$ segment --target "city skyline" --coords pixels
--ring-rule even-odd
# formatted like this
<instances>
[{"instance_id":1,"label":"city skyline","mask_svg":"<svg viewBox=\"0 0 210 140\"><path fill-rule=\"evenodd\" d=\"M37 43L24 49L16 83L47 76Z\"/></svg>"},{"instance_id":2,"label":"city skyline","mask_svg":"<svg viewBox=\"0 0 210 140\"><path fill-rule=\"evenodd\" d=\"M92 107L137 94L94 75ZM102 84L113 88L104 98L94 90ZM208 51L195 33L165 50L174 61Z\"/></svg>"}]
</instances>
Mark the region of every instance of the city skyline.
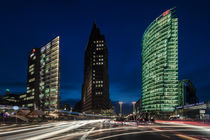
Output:
<instances>
[{"instance_id":1,"label":"city skyline","mask_svg":"<svg viewBox=\"0 0 210 140\"><path fill-rule=\"evenodd\" d=\"M101 5L104 20L98 14L92 14L93 16L86 18L78 19L80 14L85 15L84 11L76 13L73 17L75 20L72 24L68 25L71 21L65 17L71 12L70 16L74 15L68 7L65 7L63 12L62 10L56 15L52 15L59 18L62 22L62 24L57 22L53 24L45 22L40 23L36 22L32 24L33 20L30 16L26 14L25 10L29 11L29 13L36 16L40 16L41 19L46 17L49 13L45 11L44 7L39 7L44 14L42 17L41 12L36 13L35 7L32 6L32 3L28 3L29 7L23 10L25 13L24 15L20 9L14 9L8 12L5 8L1 8L2 12L12 16L13 18L9 19L3 15L4 22L2 23L6 28L2 29L3 33L1 36L3 45L1 59L0 63L4 66L0 71L1 75L0 88L0 95L4 94L6 88L9 88L13 92L26 92L27 62L27 52L36 46L43 46L45 43L60 34L61 40L61 99L80 99L81 95L81 88L83 77L83 59L84 50L90 30L89 28L94 20L96 20L104 35L107 36L107 41L109 52L110 91L111 100L116 101L121 100L125 102L137 101L140 97L141 91L141 62L140 58L141 40L144 31L148 25L150 23L162 12L174 6L177 6L177 14L180 18L179 47L179 74L179 80L187 78L191 80L197 89L197 94L200 100L209 100L210 96L208 93L210 86L210 82L208 78L209 74L208 69L210 68L210 64L206 64L206 60L210 59L208 55L209 48L206 47L209 45L207 36L204 35L208 33L209 29L207 28L210 21L207 19L209 11L205 11L205 6L208 7L206 3L200 4L194 3L190 6L185 7L179 3L168 4L165 0L164 3L159 5L151 10L149 4L145 2L146 8L139 10L142 6L137 6L127 14L123 12L130 21L124 21L123 16L119 16L125 5L123 2L118 6L119 11L115 11L114 7L118 3L113 3L112 7L104 2L88 6L97 8L97 6ZM116 14L109 17L107 17L109 13L107 7L111 9ZM193 9L193 7L198 7L197 10L184 13L183 11L188 11L185 9ZM52 4L53 7L59 7L59 5L70 4L65 2L61 3L57 2L57 6ZM12 34L14 30L20 33L18 34ZM14 21L18 25L13 25L11 21ZM203 33L203 36L199 35L201 29ZM126 58L125 61L121 62L122 57ZM79 6L77 2L73 3L73 5ZM112 19L112 21L103 22L109 19ZM24 19L20 22L17 18ZM10 71L8 75L3 73ZM134 16L128 17L129 13ZM51 12L56 13L53 9ZM44 6L48 5L44 2ZM69 12L65 13L65 9ZM90 9L90 13L94 12ZM31 23L30 27L27 23ZM34 24L38 24L39 28ZM32 30L31 34L28 30ZM20 38L24 40L20 41L19 42ZM79 22L78 26L75 25ZM202 24L202 26L196 26ZM14 65L14 59L16 62ZM75 62L74 60L80 60ZM33 9L28 9L30 7Z\"/></svg>"}]
</instances>

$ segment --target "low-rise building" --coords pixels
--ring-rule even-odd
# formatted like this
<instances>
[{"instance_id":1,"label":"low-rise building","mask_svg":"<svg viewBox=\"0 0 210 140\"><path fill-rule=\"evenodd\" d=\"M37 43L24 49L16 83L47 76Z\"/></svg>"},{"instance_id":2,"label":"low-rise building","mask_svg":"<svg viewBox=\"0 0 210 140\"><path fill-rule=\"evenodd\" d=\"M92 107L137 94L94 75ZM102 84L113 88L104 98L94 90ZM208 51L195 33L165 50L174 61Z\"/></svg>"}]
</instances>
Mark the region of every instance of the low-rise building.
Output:
<instances>
[{"instance_id":1,"label":"low-rise building","mask_svg":"<svg viewBox=\"0 0 210 140\"><path fill-rule=\"evenodd\" d=\"M179 118L186 119L203 120L210 120L210 101L206 102L203 102L192 104L176 107L175 114L176 115L181 117Z\"/></svg>"}]
</instances>

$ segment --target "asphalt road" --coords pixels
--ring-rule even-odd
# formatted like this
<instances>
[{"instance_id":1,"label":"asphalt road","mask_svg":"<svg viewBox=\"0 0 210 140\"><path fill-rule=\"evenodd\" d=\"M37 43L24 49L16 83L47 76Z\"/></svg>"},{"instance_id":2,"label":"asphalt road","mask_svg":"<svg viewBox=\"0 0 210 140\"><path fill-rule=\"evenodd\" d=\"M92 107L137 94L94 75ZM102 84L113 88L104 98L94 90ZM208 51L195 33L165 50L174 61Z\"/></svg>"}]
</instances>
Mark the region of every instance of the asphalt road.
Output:
<instances>
[{"instance_id":1,"label":"asphalt road","mask_svg":"<svg viewBox=\"0 0 210 140\"><path fill-rule=\"evenodd\" d=\"M147 125L137 125L134 123L130 123L124 124L111 121L112 122L101 120L83 120L79 121L64 121L48 123L33 124L13 125L0 125L0 140L37 140L41 139L60 140L83 140L87 139L100 140L135 140L139 139L144 140L163 140L167 139L176 140L210 140L210 126L198 126L182 124L158 123Z\"/></svg>"}]
</instances>

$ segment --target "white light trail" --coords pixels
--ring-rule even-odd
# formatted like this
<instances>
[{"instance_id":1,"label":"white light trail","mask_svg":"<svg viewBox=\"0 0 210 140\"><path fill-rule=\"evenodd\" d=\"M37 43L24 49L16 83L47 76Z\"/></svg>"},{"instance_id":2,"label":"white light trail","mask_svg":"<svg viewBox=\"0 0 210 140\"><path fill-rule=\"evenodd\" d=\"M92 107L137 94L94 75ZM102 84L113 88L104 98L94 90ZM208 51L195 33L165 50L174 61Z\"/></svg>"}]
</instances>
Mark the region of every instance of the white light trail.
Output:
<instances>
[{"instance_id":1,"label":"white light trail","mask_svg":"<svg viewBox=\"0 0 210 140\"><path fill-rule=\"evenodd\" d=\"M91 120L87 121L77 121L76 123L76 120L74 124L69 126L69 127L61 129L61 130L54 131L41 135L33 137L26 139L27 140L36 140L45 139L51 137L52 137L59 134L64 133L71 130L76 129L82 126L92 123L101 122L105 120Z\"/></svg>"},{"instance_id":2,"label":"white light trail","mask_svg":"<svg viewBox=\"0 0 210 140\"><path fill-rule=\"evenodd\" d=\"M96 128L94 126L92 129L82 136L80 140L85 140L90 133Z\"/></svg>"}]
</instances>

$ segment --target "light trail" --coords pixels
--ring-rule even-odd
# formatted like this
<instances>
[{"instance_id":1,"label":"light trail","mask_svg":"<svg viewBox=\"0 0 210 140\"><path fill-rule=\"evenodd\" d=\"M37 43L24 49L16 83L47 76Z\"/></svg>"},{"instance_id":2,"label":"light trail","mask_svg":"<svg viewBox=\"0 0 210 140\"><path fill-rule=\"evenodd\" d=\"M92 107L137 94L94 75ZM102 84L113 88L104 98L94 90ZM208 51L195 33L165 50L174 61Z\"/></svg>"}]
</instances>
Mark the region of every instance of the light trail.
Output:
<instances>
[{"instance_id":1,"label":"light trail","mask_svg":"<svg viewBox=\"0 0 210 140\"><path fill-rule=\"evenodd\" d=\"M33 128L25 129L17 130L6 132L1 132L0 135L10 134L15 133L27 131L39 129L51 127L49 126L42 126Z\"/></svg>"},{"instance_id":2,"label":"light trail","mask_svg":"<svg viewBox=\"0 0 210 140\"><path fill-rule=\"evenodd\" d=\"M98 138L95 140L102 140L116 137L128 135L132 135L146 133L150 133L165 132L171 132L184 131L185 132L190 131L188 132L196 131L194 132L199 131L205 131L203 130L196 130L192 129L188 130L184 129L170 130L160 130L156 129L158 130L143 131L139 132L132 132L120 134L112 135L104 137ZM210 131L210 130L204 130L206 131Z\"/></svg>"},{"instance_id":3,"label":"light trail","mask_svg":"<svg viewBox=\"0 0 210 140\"><path fill-rule=\"evenodd\" d=\"M96 128L94 126L92 129L85 134L84 134L80 140L85 140L90 133Z\"/></svg>"},{"instance_id":4,"label":"light trail","mask_svg":"<svg viewBox=\"0 0 210 140\"><path fill-rule=\"evenodd\" d=\"M191 140L199 140L199 139L191 137L186 135L180 134L176 134L176 136L186 139Z\"/></svg>"},{"instance_id":5,"label":"light trail","mask_svg":"<svg viewBox=\"0 0 210 140\"><path fill-rule=\"evenodd\" d=\"M23 134L25 135L20 134L20 136L15 136L15 138L11 138L11 140L17 140L30 137L44 134L51 132L52 132L56 131L61 130L70 126L75 125L75 123L71 123L67 125L68 124L66 124L58 126L53 126L53 128L49 127L51 128L36 131L34 132L30 132ZM8 140L10 140L9 138Z\"/></svg>"},{"instance_id":6,"label":"light trail","mask_svg":"<svg viewBox=\"0 0 210 140\"><path fill-rule=\"evenodd\" d=\"M97 134L102 132L102 134L108 132L106 131L121 130L128 130L142 128L154 128L154 130L150 130L146 131L141 129L139 129L143 131L139 132L135 132L119 134L120 135L118 136L125 135L130 134L134 134L138 133L138 134L142 133L159 132L164 132L171 131L169 132L184 131L195 131L202 132L204 130L205 132L209 132L210 130L210 129L205 129L207 128L203 129L203 128L200 129L199 125L198 127L194 126L189 126L189 125L187 126L146 126L138 127L126 126L114 128L103 129L95 130L90 132L89 135L92 134ZM84 135L88 132L78 132L76 133L70 134L53 138L53 140L56 139L58 139L70 137L74 137ZM157 128L161 128L159 127L164 128L177 128L179 127L184 128L188 127L186 128L197 128L201 130L190 129L181 129L171 130L167 130L155 129ZM117 135L116 136L112 135L111 137L116 137ZM105 137L104 139L106 139Z\"/></svg>"},{"instance_id":7,"label":"light trail","mask_svg":"<svg viewBox=\"0 0 210 140\"><path fill-rule=\"evenodd\" d=\"M72 127L72 125L66 128L64 128L60 130L54 131L41 135L33 137L26 139L27 140L37 140L44 139L55 136L56 135L67 132L68 131L79 128L79 127L92 123L101 122L104 120L90 120L88 121L80 121L77 123L75 123Z\"/></svg>"},{"instance_id":8,"label":"light trail","mask_svg":"<svg viewBox=\"0 0 210 140\"><path fill-rule=\"evenodd\" d=\"M22 128L26 128L24 129L20 129L20 131L18 127L18 130L15 130L7 132L1 132L0 135L10 134L15 133L24 132L34 130L48 128L54 126L54 125L57 126L64 124L66 122L60 122L54 123L55 122L48 124L44 124L40 126L37 127L27 128L31 126L20 127Z\"/></svg>"},{"instance_id":9,"label":"light trail","mask_svg":"<svg viewBox=\"0 0 210 140\"><path fill-rule=\"evenodd\" d=\"M184 124L173 125L173 124L167 126L159 125L155 125L129 126L127 125L110 128L101 129L95 126L90 129L90 127L84 127L86 131L79 132L79 131L84 129L77 129L88 124L94 123L98 123L102 124L106 120L102 119L104 120L90 120L70 121L54 122L46 124L42 124L40 127L28 126L18 127L14 129L22 128L26 128L25 129L6 132L4 132L0 133L0 137L4 139L11 140L17 140L21 139L32 140L46 139L50 138L52 140L59 139L63 139L65 138L70 139L75 137L79 137L77 139L85 140L88 137L98 137L98 140L100 140L127 135L131 135L140 134L146 133L159 132L161 136L163 136L166 138L171 136L166 135L161 132L179 132L173 134L178 137L184 138L185 135L180 133L181 132L205 132L208 136L208 132L210 135L210 126L206 127ZM194 137L187 135L186 140L187 136L189 140L195 140ZM135 130L132 132L127 132L130 130ZM109 132L114 132L114 133L110 135ZM69 133L65 133L69 131L71 132ZM171 129L173 128L178 128L176 129ZM161 128L165 128L166 129L161 129ZM104 136L105 133L106 136ZM99 137L102 136L103 135L103 137ZM152 129L154 130L149 130ZM70 131L73 130L75 131Z\"/></svg>"}]
</instances>

